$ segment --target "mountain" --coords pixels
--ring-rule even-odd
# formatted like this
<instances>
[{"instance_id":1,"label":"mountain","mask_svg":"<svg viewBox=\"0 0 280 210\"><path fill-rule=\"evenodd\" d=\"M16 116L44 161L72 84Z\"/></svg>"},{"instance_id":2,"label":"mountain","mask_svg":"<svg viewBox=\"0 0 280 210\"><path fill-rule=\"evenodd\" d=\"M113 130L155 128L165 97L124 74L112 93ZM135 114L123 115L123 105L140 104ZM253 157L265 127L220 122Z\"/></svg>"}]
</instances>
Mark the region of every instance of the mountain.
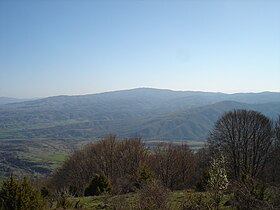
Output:
<instances>
[{"instance_id":1,"label":"mountain","mask_svg":"<svg viewBox=\"0 0 280 210\"><path fill-rule=\"evenodd\" d=\"M0 105L8 104L12 103L16 103L26 101L29 99L21 99L6 97L0 97Z\"/></svg>"},{"instance_id":2,"label":"mountain","mask_svg":"<svg viewBox=\"0 0 280 210\"><path fill-rule=\"evenodd\" d=\"M113 133L123 137L135 135L142 136L146 139L166 139L173 140L177 139L200 140L205 140L214 123L223 112L235 109L250 109L262 112L269 117L274 118L280 114L280 93L269 92L257 93L244 93L232 94L192 91L176 91L146 88L139 88L137 89L118 91L96 94L76 96L58 96L17 103L0 105L0 139L9 139L18 138L22 139L37 138L92 138L101 137L109 133Z\"/></svg>"},{"instance_id":3,"label":"mountain","mask_svg":"<svg viewBox=\"0 0 280 210\"><path fill-rule=\"evenodd\" d=\"M253 110L261 112L270 118L274 118L280 114L280 102L274 102L263 104L248 104L231 101L224 101L217 103L196 108L188 109L184 111L180 111L173 113L166 114L155 117L149 118L137 124L125 134L128 136L139 134L145 138L165 139L180 140L205 140L212 128L215 122L224 112L229 111L235 109L244 109Z\"/></svg>"}]
</instances>

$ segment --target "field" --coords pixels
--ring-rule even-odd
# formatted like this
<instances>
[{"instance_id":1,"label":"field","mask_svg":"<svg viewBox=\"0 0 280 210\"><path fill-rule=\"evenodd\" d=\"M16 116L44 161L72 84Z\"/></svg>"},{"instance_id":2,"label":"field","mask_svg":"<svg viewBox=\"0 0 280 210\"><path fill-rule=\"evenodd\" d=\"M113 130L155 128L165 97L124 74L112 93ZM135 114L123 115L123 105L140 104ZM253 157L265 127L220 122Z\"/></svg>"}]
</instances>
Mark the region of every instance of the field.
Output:
<instances>
[{"instance_id":1,"label":"field","mask_svg":"<svg viewBox=\"0 0 280 210\"><path fill-rule=\"evenodd\" d=\"M0 147L0 177L4 177L9 175L12 173L17 176L28 175L32 177L32 178L36 178L50 174L53 170L59 166L71 152L81 147L85 144L91 142L88 140L58 139L38 139L22 140L18 139L12 140L1 140Z\"/></svg>"},{"instance_id":2,"label":"field","mask_svg":"<svg viewBox=\"0 0 280 210\"><path fill-rule=\"evenodd\" d=\"M39 139L34 139L25 140L21 139L15 139L13 140L9 139L5 140L5 139L0 140L0 177L8 176L12 173L15 175L20 176L27 175L33 178L37 178L48 175L55 169L61 165L67 156L84 145L91 142L95 141L97 140L81 139ZM172 143L177 144L188 144L192 150L196 150L204 145L205 141L172 141ZM153 140L147 141L143 141L147 147L153 147L160 143L168 142L170 141Z\"/></svg>"}]
</instances>

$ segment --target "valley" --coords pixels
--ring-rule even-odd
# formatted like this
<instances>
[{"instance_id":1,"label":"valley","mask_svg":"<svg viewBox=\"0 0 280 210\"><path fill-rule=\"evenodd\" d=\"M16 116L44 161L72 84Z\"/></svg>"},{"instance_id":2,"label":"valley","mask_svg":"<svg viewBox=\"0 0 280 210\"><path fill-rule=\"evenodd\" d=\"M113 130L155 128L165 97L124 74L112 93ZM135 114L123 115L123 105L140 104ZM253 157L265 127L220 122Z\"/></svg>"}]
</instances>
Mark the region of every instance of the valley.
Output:
<instances>
[{"instance_id":1,"label":"valley","mask_svg":"<svg viewBox=\"0 0 280 210\"><path fill-rule=\"evenodd\" d=\"M280 93L274 93L266 92L262 93L232 94L166 90L145 88L78 96L59 96L23 102L0 105L0 124L1 178L13 173L19 176L27 174L37 177L45 176L53 172L65 159L72 152L86 144L104 137L109 134L114 134L122 138L136 136L141 137L147 147L152 147L162 142L171 142L175 144L188 144L192 150L196 150L203 147L216 120L225 112L234 109L245 109L258 111L273 119L280 114Z\"/></svg>"}]
</instances>

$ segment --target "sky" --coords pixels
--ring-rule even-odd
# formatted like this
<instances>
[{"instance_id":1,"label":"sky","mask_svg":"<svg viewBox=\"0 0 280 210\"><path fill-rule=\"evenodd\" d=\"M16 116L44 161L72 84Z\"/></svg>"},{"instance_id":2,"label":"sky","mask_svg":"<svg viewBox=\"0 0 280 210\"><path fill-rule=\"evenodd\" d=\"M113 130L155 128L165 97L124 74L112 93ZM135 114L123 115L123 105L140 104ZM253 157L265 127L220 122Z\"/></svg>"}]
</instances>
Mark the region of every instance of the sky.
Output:
<instances>
[{"instance_id":1,"label":"sky","mask_svg":"<svg viewBox=\"0 0 280 210\"><path fill-rule=\"evenodd\" d=\"M23 98L42 97L57 95L70 95L85 94L143 87L163 88L177 90L195 90L232 93L237 92L280 91L280 0L274 0L110 0L0 0L0 96Z\"/></svg>"}]
</instances>

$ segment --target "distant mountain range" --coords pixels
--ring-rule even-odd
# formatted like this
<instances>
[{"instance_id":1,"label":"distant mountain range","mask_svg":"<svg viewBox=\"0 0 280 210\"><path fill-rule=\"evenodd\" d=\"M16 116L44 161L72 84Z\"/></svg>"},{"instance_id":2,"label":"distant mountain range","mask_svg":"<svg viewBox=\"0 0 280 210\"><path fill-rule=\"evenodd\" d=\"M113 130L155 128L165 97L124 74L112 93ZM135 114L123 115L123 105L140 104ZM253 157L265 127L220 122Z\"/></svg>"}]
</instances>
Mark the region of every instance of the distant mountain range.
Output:
<instances>
[{"instance_id":1,"label":"distant mountain range","mask_svg":"<svg viewBox=\"0 0 280 210\"><path fill-rule=\"evenodd\" d=\"M271 118L276 118L280 113L280 93L274 92L250 93L243 93L231 94L207 92L187 91L176 91L146 88L139 88L137 89L118 91L96 94L76 96L58 96L29 101L20 102L14 101L10 103L4 103L1 97L0 102L0 134L0 139L5 139L54 138L96 138L111 133L124 137L133 136L141 136L145 139L170 140L205 140L209 132L212 128L216 120L220 117L223 112L235 109L249 109L259 111Z\"/></svg>"},{"instance_id":2,"label":"distant mountain range","mask_svg":"<svg viewBox=\"0 0 280 210\"><path fill-rule=\"evenodd\" d=\"M0 97L0 105L2 105L12 103L16 103L30 100L28 99L20 99L8 97Z\"/></svg>"}]
</instances>

